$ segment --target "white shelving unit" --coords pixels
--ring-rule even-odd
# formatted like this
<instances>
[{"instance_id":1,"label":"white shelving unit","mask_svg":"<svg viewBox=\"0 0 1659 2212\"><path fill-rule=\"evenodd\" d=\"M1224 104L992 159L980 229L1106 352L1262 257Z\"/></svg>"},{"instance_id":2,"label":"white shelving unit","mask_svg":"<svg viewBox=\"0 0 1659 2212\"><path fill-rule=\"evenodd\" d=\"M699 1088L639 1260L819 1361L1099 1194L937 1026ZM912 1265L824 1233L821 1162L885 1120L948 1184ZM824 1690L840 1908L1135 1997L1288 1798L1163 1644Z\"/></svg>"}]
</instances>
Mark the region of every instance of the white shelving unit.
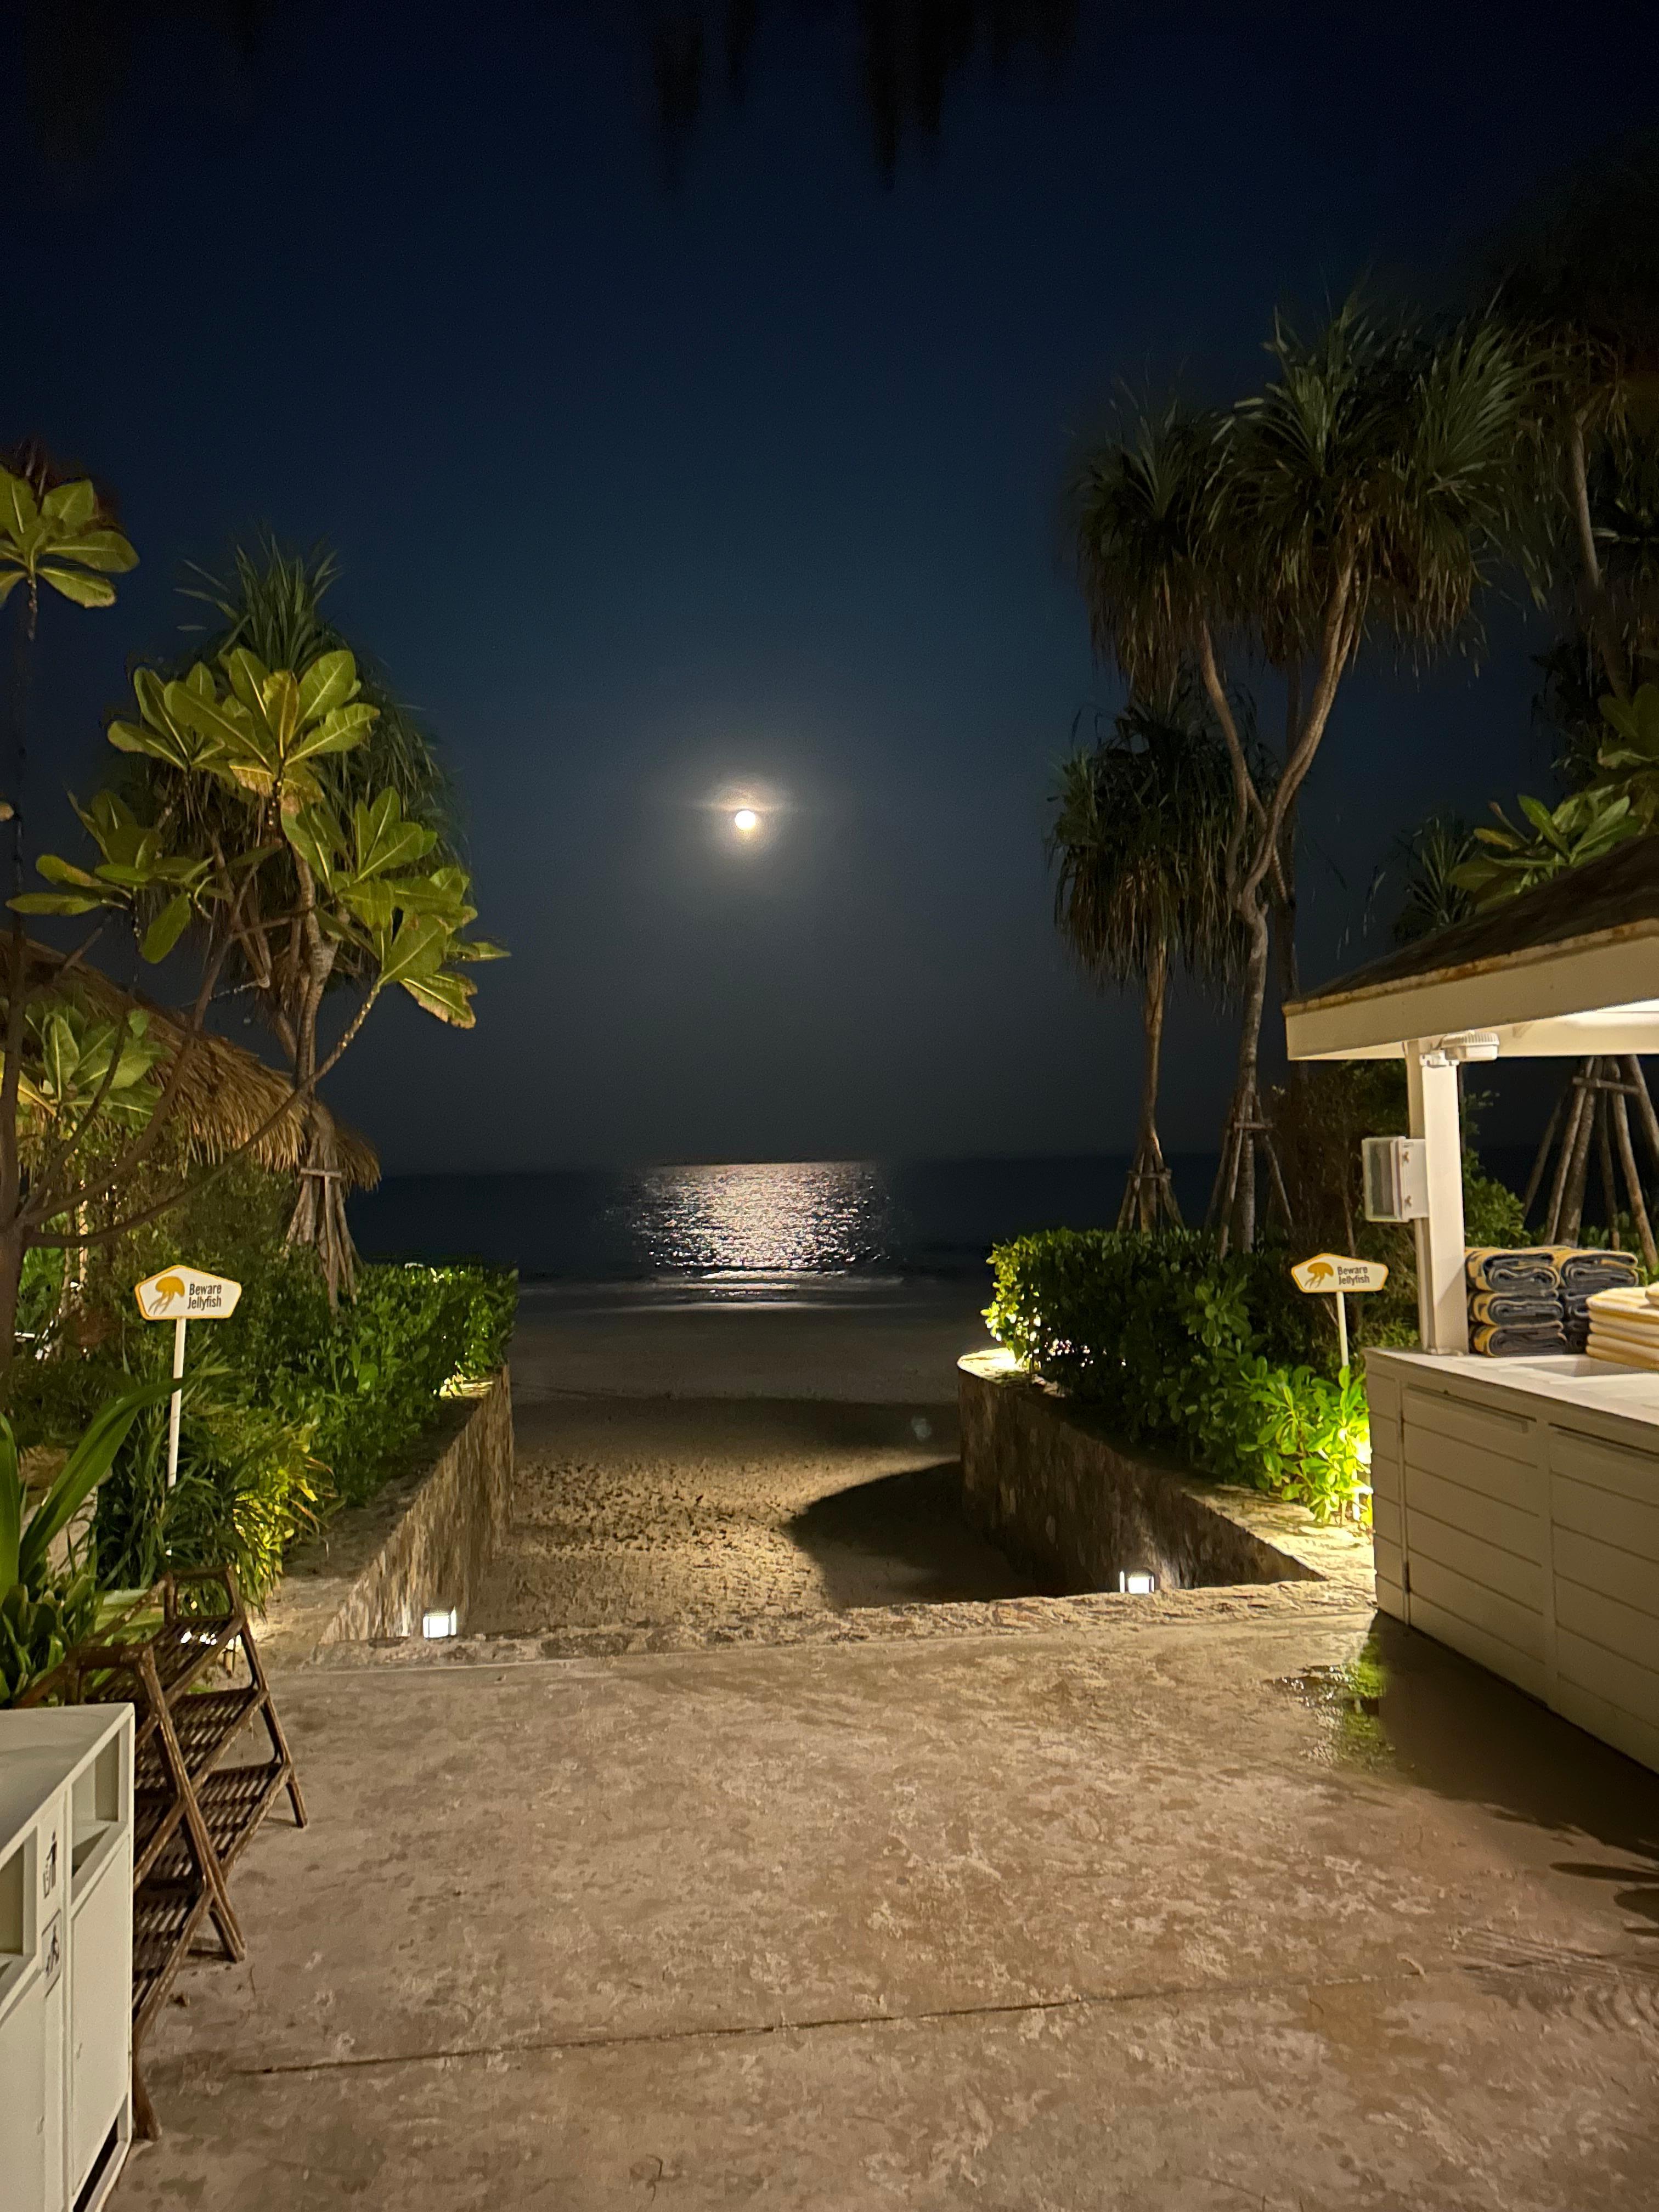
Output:
<instances>
[{"instance_id":1,"label":"white shelving unit","mask_svg":"<svg viewBox=\"0 0 1659 2212\"><path fill-rule=\"evenodd\" d=\"M112 2189L131 2139L131 1991L134 1712L127 1704L0 1712L0 2181L6 2212L97 2212Z\"/></svg>"}]
</instances>

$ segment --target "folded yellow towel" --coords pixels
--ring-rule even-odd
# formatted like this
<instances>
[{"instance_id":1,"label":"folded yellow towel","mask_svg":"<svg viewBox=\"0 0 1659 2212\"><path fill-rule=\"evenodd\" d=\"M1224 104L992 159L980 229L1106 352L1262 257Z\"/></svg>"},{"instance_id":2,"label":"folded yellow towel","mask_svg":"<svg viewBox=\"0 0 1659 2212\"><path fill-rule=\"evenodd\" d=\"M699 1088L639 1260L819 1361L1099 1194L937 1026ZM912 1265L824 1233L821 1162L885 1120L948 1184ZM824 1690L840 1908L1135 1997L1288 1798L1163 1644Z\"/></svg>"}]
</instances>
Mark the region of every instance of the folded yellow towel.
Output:
<instances>
[{"instance_id":1,"label":"folded yellow towel","mask_svg":"<svg viewBox=\"0 0 1659 2212\"><path fill-rule=\"evenodd\" d=\"M1616 1322L1624 1325L1659 1331L1659 1307L1645 1287L1637 1285L1603 1290L1592 1295L1584 1304L1593 1328L1598 1324Z\"/></svg>"},{"instance_id":2,"label":"folded yellow towel","mask_svg":"<svg viewBox=\"0 0 1659 2212\"><path fill-rule=\"evenodd\" d=\"M1659 1372L1659 1349L1650 1351L1620 1342L1615 1346L1592 1336L1586 1348L1586 1356L1604 1364Z\"/></svg>"}]
</instances>

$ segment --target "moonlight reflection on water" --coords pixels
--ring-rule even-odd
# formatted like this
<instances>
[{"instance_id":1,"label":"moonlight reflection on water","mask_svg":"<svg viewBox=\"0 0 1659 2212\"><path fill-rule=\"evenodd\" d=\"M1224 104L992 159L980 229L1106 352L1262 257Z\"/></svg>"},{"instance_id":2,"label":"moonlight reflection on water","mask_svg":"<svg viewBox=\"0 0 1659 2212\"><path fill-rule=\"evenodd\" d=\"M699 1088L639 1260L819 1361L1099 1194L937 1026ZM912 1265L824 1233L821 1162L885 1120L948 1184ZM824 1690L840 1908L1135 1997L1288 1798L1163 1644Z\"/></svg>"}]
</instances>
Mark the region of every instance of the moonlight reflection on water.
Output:
<instances>
[{"instance_id":1,"label":"moonlight reflection on water","mask_svg":"<svg viewBox=\"0 0 1659 2212\"><path fill-rule=\"evenodd\" d=\"M878 1264L889 1254L893 1240L892 1203L886 1177L875 1162L715 1164L650 1170L640 1175L630 1200L631 1227L654 1271L672 1274L764 1277L780 1273L834 1273Z\"/></svg>"}]
</instances>

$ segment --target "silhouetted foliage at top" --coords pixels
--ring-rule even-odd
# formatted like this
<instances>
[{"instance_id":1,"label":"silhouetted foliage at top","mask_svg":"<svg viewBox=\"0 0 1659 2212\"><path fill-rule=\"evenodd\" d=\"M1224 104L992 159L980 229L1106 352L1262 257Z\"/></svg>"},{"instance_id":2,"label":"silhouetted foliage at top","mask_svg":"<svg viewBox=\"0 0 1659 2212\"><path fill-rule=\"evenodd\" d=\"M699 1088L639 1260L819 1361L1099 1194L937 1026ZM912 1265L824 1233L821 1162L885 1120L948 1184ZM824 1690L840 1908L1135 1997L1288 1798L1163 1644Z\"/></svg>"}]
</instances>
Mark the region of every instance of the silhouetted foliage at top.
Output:
<instances>
[{"instance_id":1,"label":"silhouetted foliage at top","mask_svg":"<svg viewBox=\"0 0 1659 2212\"><path fill-rule=\"evenodd\" d=\"M768 53L811 49L854 76L874 161L884 180L893 181L907 148L938 141L951 87L982 61L996 82L1024 63L1056 75L1071 52L1082 0L643 0L627 14L602 0L564 0L567 7L610 27L619 21L642 42L648 73L651 118L667 179L674 180L710 100L722 96L740 106ZM246 67L257 62L276 27L300 14L294 0L25 0L21 11L26 88L38 143L49 157L74 165L97 153L136 65L147 46L193 27L217 35L226 58Z\"/></svg>"},{"instance_id":2,"label":"silhouetted foliage at top","mask_svg":"<svg viewBox=\"0 0 1659 2212\"><path fill-rule=\"evenodd\" d=\"M1547 328L1575 331L1610 349L1626 367L1659 368L1659 133L1645 132L1581 165L1521 210L1492 242L1485 271L1508 315Z\"/></svg>"},{"instance_id":3,"label":"silhouetted foliage at top","mask_svg":"<svg viewBox=\"0 0 1659 2212\"><path fill-rule=\"evenodd\" d=\"M38 143L48 157L71 165L89 161L98 152L135 66L149 47L194 27L216 33L227 57L247 65L257 58L270 27L294 11L293 0L23 0L20 9L25 90Z\"/></svg>"},{"instance_id":4,"label":"silhouetted foliage at top","mask_svg":"<svg viewBox=\"0 0 1659 2212\"><path fill-rule=\"evenodd\" d=\"M1024 60L1056 75L1073 50L1081 0L817 0L817 5L781 7L776 0L664 0L651 9L649 33L658 129L670 175L674 174L703 111L713 58L718 54L729 98L740 104L749 88L763 28L769 41L790 34L810 37L823 25L851 30L854 44L858 84L876 166L885 181L893 181L908 146L938 141L951 85L983 58L998 81Z\"/></svg>"}]
</instances>

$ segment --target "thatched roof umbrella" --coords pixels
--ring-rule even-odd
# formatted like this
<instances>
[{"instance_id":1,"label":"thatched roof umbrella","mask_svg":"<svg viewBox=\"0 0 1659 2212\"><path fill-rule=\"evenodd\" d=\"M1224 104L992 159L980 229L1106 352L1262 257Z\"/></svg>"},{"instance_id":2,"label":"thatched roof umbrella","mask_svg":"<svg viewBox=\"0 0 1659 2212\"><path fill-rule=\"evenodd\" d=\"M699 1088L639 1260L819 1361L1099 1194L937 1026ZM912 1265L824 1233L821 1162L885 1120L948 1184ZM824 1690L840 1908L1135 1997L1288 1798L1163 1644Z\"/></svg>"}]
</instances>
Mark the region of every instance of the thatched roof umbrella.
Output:
<instances>
[{"instance_id":1,"label":"thatched roof umbrella","mask_svg":"<svg viewBox=\"0 0 1659 2212\"><path fill-rule=\"evenodd\" d=\"M303 1163L307 1131L303 1110L293 1106L274 1121L292 1088L287 1078L240 1045L205 1031L195 1037L180 1079L173 1115L193 1157L216 1162L246 1146L248 1158L274 1173L297 1174ZM149 1038L165 1050L155 1074L165 1082L178 1054L190 1040L190 1031L177 1013L121 988L97 971L77 964L65 975L70 956L32 940L27 946L28 982L78 994L90 1008L113 1020L138 1011L146 1016ZM380 1162L372 1144L359 1133L337 1122L337 1147L345 1188L372 1188L380 1180ZM10 942L0 939L0 998L9 987Z\"/></svg>"}]
</instances>

